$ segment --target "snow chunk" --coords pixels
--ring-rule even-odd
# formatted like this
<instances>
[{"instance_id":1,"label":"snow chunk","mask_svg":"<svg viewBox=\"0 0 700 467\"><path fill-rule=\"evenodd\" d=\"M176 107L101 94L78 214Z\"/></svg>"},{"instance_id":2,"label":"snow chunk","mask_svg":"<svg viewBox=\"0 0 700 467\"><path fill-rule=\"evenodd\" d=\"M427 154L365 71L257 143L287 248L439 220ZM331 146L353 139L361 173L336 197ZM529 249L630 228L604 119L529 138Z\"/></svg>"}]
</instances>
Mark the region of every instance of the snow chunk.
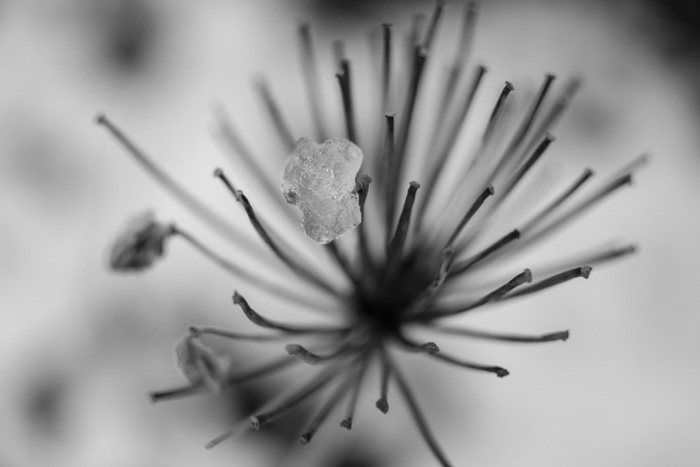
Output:
<instances>
[{"instance_id":1,"label":"snow chunk","mask_svg":"<svg viewBox=\"0 0 700 467\"><path fill-rule=\"evenodd\" d=\"M328 139L321 145L308 138L303 137L298 140L292 153L288 159L283 172L281 185L283 196L288 203L297 206L303 216L302 222L306 235L318 243L326 244L345 234L349 230L357 226L362 221L355 179L362 163L363 153L361 149L347 139L337 138Z\"/></svg>"}]
</instances>

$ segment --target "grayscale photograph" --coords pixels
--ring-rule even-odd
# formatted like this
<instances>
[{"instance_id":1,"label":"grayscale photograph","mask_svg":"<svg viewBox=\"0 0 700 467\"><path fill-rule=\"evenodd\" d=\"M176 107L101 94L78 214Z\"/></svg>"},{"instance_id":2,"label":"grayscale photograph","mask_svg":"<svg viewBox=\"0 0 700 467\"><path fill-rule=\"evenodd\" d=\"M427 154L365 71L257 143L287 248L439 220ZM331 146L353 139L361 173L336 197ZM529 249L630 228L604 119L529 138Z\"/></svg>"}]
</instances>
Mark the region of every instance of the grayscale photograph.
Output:
<instances>
[{"instance_id":1,"label":"grayscale photograph","mask_svg":"<svg viewBox=\"0 0 700 467\"><path fill-rule=\"evenodd\" d=\"M700 278L700 216L684 213L700 202L700 5L684 0L0 0L0 375L0 467L692 467L700 465L700 302L694 291Z\"/></svg>"}]
</instances>

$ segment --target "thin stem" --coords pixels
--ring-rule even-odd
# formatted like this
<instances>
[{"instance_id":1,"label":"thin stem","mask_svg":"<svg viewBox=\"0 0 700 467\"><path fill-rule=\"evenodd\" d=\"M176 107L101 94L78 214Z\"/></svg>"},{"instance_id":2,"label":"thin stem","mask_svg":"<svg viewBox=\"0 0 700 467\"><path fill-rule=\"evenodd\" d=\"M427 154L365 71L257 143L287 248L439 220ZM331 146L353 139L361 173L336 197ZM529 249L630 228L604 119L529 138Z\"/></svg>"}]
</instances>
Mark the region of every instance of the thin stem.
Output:
<instances>
[{"instance_id":1,"label":"thin stem","mask_svg":"<svg viewBox=\"0 0 700 467\"><path fill-rule=\"evenodd\" d=\"M341 401L350 388L349 381L345 379L328 398L310 424L306 431L299 437L299 442L304 445L308 444L312 439L318 430L327 419L330 413Z\"/></svg>"},{"instance_id":2,"label":"thin stem","mask_svg":"<svg viewBox=\"0 0 700 467\"><path fill-rule=\"evenodd\" d=\"M427 50L422 47L416 47L414 55L414 64L405 105L404 108L404 114L396 145L396 160L391 174L398 180L401 179L404 164L407 157L406 150L415 109L415 106L427 56ZM396 199L398 195L397 190L395 186L395 191L392 196L392 200Z\"/></svg>"},{"instance_id":3,"label":"thin stem","mask_svg":"<svg viewBox=\"0 0 700 467\"><path fill-rule=\"evenodd\" d=\"M361 217L362 221L359 226L358 237L358 241L361 258L361 263L360 274L363 274L366 268L374 268L374 265L369 248L367 237L367 230L365 212L365 206L372 178L365 174L360 177L360 179L357 190L359 197L359 204Z\"/></svg>"},{"instance_id":4,"label":"thin stem","mask_svg":"<svg viewBox=\"0 0 700 467\"><path fill-rule=\"evenodd\" d=\"M385 115L385 128L384 145L382 157L382 170L380 179L384 183L385 193L385 217L386 233L385 242L387 246L390 241L390 237L395 214L396 207L394 195L396 188L398 178L395 173L395 132L394 127L395 114L390 113Z\"/></svg>"},{"instance_id":5,"label":"thin stem","mask_svg":"<svg viewBox=\"0 0 700 467\"><path fill-rule=\"evenodd\" d=\"M577 269L582 263L590 267L602 265L615 260L631 255L637 251L637 246L633 244L624 244L626 245L615 246L597 247L591 251L555 261L551 261L545 264L533 266L532 270L537 272L532 275L549 277L570 269ZM500 278L487 281L489 283L480 284L478 289L488 288L492 288L497 284L503 283L508 278Z\"/></svg>"},{"instance_id":6,"label":"thin stem","mask_svg":"<svg viewBox=\"0 0 700 467\"><path fill-rule=\"evenodd\" d=\"M303 74L309 101L311 108L316 135L319 141L323 141L327 139L327 132L325 126L325 121L322 112L322 96L320 89L317 64L312 44L310 29L309 25L305 23L299 26L299 34L301 45L301 58Z\"/></svg>"},{"instance_id":7,"label":"thin stem","mask_svg":"<svg viewBox=\"0 0 700 467\"><path fill-rule=\"evenodd\" d=\"M450 245L441 251L440 258L440 266L437 274L431 283L423 292L419 298L415 300L416 305L426 308L436 298L438 293L441 289L449 273L454 256L454 252L455 250L453 245Z\"/></svg>"},{"instance_id":8,"label":"thin stem","mask_svg":"<svg viewBox=\"0 0 700 467\"><path fill-rule=\"evenodd\" d=\"M544 207L535 215L520 229L523 234L527 234L545 218L553 212L563 203L581 188L593 175L593 171L587 168L567 189Z\"/></svg>"},{"instance_id":9,"label":"thin stem","mask_svg":"<svg viewBox=\"0 0 700 467\"><path fill-rule=\"evenodd\" d=\"M449 277L454 277L462 273L504 247L513 241L520 238L520 232L516 229L515 229L504 236L488 247L470 258L459 262L455 264Z\"/></svg>"},{"instance_id":10,"label":"thin stem","mask_svg":"<svg viewBox=\"0 0 700 467\"><path fill-rule=\"evenodd\" d=\"M529 111L516 132L511 139L510 142L498 160L498 162L486 179L494 181L505 168L513 162L513 160L517 160L519 152L517 150L524 140L533 123L548 92L555 78L554 75L546 74L544 80L536 97Z\"/></svg>"},{"instance_id":11,"label":"thin stem","mask_svg":"<svg viewBox=\"0 0 700 467\"><path fill-rule=\"evenodd\" d=\"M563 227L571 221L576 218L595 205L608 197L613 193L624 187L631 185L632 181L632 174L628 173L613 180L599 189L592 193L586 198L557 217L548 224L535 232L521 244L521 247L531 244L542 239Z\"/></svg>"},{"instance_id":12,"label":"thin stem","mask_svg":"<svg viewBox=\"0 0 700 467\"><path fill-rule=\"evenodd\" d=\"M450 121L445 138L438 141L439 146L439 150L436 157L426 159L426 171L429 175L425 184L426 188L423 197L423 201L418 208L418 215L422 219L426 210L435 188L438 184L437 182L442 171L446 165L448 157L452 152L465 121L474 98L486 72L485 66L478 66L473 79L472 84L462 105L458 116Z\"/></svg>"},{"instance_id":13,"label":"thin stem","mask_svg":"<svg viewBox=\"0 0 700 467\"><path fill-rule=\"evenodd\" d=\"M427 342L420 343L413 340L400 333L397 337L398 341L402 344L405 349L412 352L419 352L426 353L430 355L437 353L441 350L436 343L431 341Z\"/></svg>"},{"instance_id":14,"label":"thin stem","mask_svg":"<svg viewBox=\"0 0 700 467\"><path fill-rule=\"evenodd\" d=\"M241 308L244 313L249 320L258 326L294 334L317 333L343 333L347 331L347 328L314 326L310 327L289 325L282 323L266 319L251 307L245 298L235 290L233 297L233 303Z\"/></svg>"},{"instance_id":15,"label":"thin stem","mask_svg":"<svg viewBox=\"0 0 700 467\"><path fill-rule=\"evenodd\" d=\"M275 334L271 335L255 334L243 334L230 331L226 329L210 326L191 326L190 329L193 335L198 336L209 334L236 340L263 341L275 341L289 338L288 334Z\"/></svg>"},{"instance_id":16,"label":"thin stem","mask_svg":"<svg viewBox=\"0 0 700 467\"><path fill-rule=\"evenodd\" d=\"M331 46L336 66L339 69L341 69L343 60L346 60L345 42L341 40L336 40L332 42Z\"/></svg>"},{"instance_id":17,"label":"thin stem","mask_svg":"<svg viewBox=\"0 0 700 467\"><path fill-rule=\"evenodd\" d=\"M214 173L226 186L238 202L242 204L247 215L256 232L266 245L274 252L277 257L293 271L325 291L336 296L340 296L339 292L325 280L308 268L290 257L270 236L257 217L249 201L242 191L236 189L230 181L219 168ZM290 246L285 247L291 250Z\"/></svg>"},{"instance_id":18,"label":"thin stem","mask_svg":"<svg viewBox=\"0 0 700 467\"><path fill-rule=\"evenodd\" d=\"M343 354L351 348L351 344L346 342L346 344L338 345L337 348L328 354L322 355L311 352L304 347L298 344L290 344L284 347L289 355L293 356L305 363L313 365L335 359L337 357Z\"/></svg>"},{"instance_id":19,"label":"thin stem","mask_svg":"<svg viewBox=\"0 0 700 467\"><path fill-rule=\"evenodd\" d=\"M350 62L346 59L342 59L340 62L340 72L336 74L340 87L346 125L347 138L354 143L359 144L356 131L354 109L351 88L351 75Z\"/></svg>"},{"instance_id":20,"label":"thin stem","mask_svg":"<svg viewBox=\"0 0 700 467\"><path fill-rule=\"evenodd\" d=\"M260 78L255 81L255 86L262 100L280 140L283 146L290 152L293 150L296 141L288 124L285 120L277 103L272 94L267 82L264 78Z\"/></svg>"},{"instance_id":21,"label":"thin stem","mask_svg":"<svg viewBox=\"0 0 700 467\"><path fill-rule=\"evenodd\" d=\"M550 134L546 134L541 142L526 161L512 176L505 185L505 187L502 195L497 202L499 204L505 201L505 200L544 153L551 143L555 138Z\"/></svg>"},{"instance_id":22,"label":"thin stem","mask_svg":"<svg viewBox=\"0 0 700 467\"><path fill-rule=\"evenodd\" d=\"M226 386L247 382L267 375L273 373L297 362L297 360L284 357L240 373L229 376L226 381ZM206 386L202 383L197 383L166 390L154 391L149 392L149 396L154 403L165 400L187 396L206 391Z\"/></svg>"},{"instance_id":23,"label":"thin stem","mask_svg":"<svg viewBox=\"0 0 700 467\"><path fill-rule=\"evenodd\" d=\"M241 190L238 190L220 168L215 168L213 175L225 184L225 186L237 202L243 204L245 211L249 218L257 233L276 255L285 262L285 260L279 256L284 251L296 252L299 256L299 251L288 243L284 242L279 236L277 242L281 245L273 247L268 243L273 241L270 238L252 209L247 199ZM297 225L297 220L291 213L291 211L282 209L284 213L290 216L295 226ZM303 269L302 265L298 264L285 254L284 256L291 262L295 263L296 267ZM306 274L312 274L308 270ZM309 276L307 279L311 279Z\"/></svg>"},{"instance_id":24,"label":"thin stem","mask_svg":"<svg viewBox=\"0 0 700 467\"><path fill-rule=\"evenodd\" d=\"M498 366L492 366L479 364L458 359L440 352L430 356L436 358L451 364L471 369L494 373L500 378L509 375L509 371L502 367Z\"/></svg>"},{"instance_id":25,"label":"thin stem","mask_svg":"<svg viewBox=\"0 0 700 467\"><path fill-rule=\"evenodd\" d=\"M649 154L644 153L633 159L627 164L625 165L616 172L610 176L611 179L615 179L626 174L632 174L636 172L642 168L648 163L649 159Z\"/></svg>"},{"instance_id":26,"label":"thin stem","mask_svg":"<svg viewBox=\"0 0 700 467\"><path fill-rule=\"evenodd\" d=\"M419 13L413 16L412 20L410 33L407 37L407 50L409 53L408 58L412 58L411 52L413 52L416 47L420 45L420 36L423 29L427 20L426 15ZM410 59L406 62L410 63Z\"/></svg>"},{"instance_id":27,"label":"thin stem","mask_svg":"<svg viewBox=\"0 0 700 467\"><path fill-rule=\"evenodd\" d=\"M446 326L432 327L431 330L446 334L490 340L520 343L536 343L558 341L566 341L569 337L569 332L568 330L534 336L518 334L498 333L488 332L464 328Z\"/></svg>"},{"instance_id":28,"label":"thin stem","mask_svg":"<svg viewBox=\"0 0 700 467\"><path fill-rule=\"evenodd\" d=\"M246 419L241 420L228 430L227 431L208 442L205 446L206 449L211 449L215 447L219 444L228 439L235 437L244 433L251 429L250 424Z\"/></svg>"},{"instance_id":29,"label":"thin stem","mask_svg":"<svg viewBox=\"0 0 700 467\"><path fill-rule=\"evenodd\" d=\"M592 269L590 266L582 266L559 273L514 292L503 298L508 299L530 294L555 286L579 277L588 278Z\"/></svg>"},{"instance_id":30,"label":"thin stem","mask_svg":"<svg viewBox=\"0 0 700 467\"><path fill-rule=\"evenodd\" d=\"M268 424L286 415L288 411L292 409L313 395L328 384L330 380L338 374L338 368L332 366L325 369L315 378L294 393L275 409L251 417L251 425L254 429L258 430Z\"/></svg>"},{"instance_id":31,"label":"thin stem","mask_svg":"<svg viewBox=\"0 0 700 467\"><path fill-rule=\"evenodd\" d=\"M402 256L408 234L411 217L412 209L415 199L416 192L420 186L417 182L410 182L402 211L396 229L396 231L389 246L388 257L388 263L392 264L399 261Z\"/></svg>"},{"instance_id":32,"label":"thin stem","mask_svg":"<svg viewBox=\"0 0 700 467\"><path fill-rule=\"evenodd\" d=\"M549 73L545 75L543 82L533 103L525 118L513 137L506 151L506 156L514 154L516 149L522 142L525 138L528 132L532 126L544 100L548 93L555 78L555 76Z\"/></svg>"},{"instance_id":33,"label":"thin stem","mask_svg":"<svg viewBox=\"0 0 700 467\"><path fill-rule=\"evenodd\" d=\"M366 371L369 365L369 358L364 358L360 364L355 376L351 395L346 410L345 417L340 424L343 427L349 430L352 428L355 410Z\"/></svg>"},{"instance_id":34,"label":"thin stem","mask_svg":"<svg viewBox=\"0 0 700 467\"><path fill-rule=\"evenodd\" d=\"M216 214L168 175L143 152L115 125L104 115L99 115L96 120L98 124L106 128L112 135L143 168L164 188L187 207L188 209L228 240L240 248L252 251L258 254L262 252L258 244L238 230L233 227Z\"/></svg>"},{"instance_id":35,"label":"thin stem","mask_svg":"<svg viewBox=\"0 0 700 467\"><path fill-rule=\"evenodd\" d=\"M386 414L389 410L388 397L388 391L389 377L392 371L392 366L390 363L387 351L382 345L379 349L380 363L380 372L381 376L380 391L380 396L375 405L382 413Z\"/></svg>"},{"instance_id":36,"label":"thin stem","mask_svg":"<svg viewBox=\"0 0 700 467\"><path fill-rule=\"evenodd\" d=\"M539 123L531 133L531 137L525 147L525 150L520 157L525 157L525 156L542 136L545 132L553 130L552 128L570 106L571 102L581 86L581 79L578 77L574 77L565 84L563 92L559 95L552 107L542 116Z\"/></svg>"},{"instance_id":37,"label":"thin stem","mask_svg":"<svg viewBox=\"0 0 700 467\"><path fill-rule=\"evenodd\" d=\"M465 10L461 31L454 60L449 70L447 82L443 90L439 108L441 111L436 121L436 129L433 134L438 134L439 126L443 125L446 115L451 113L455 100L455 96L457 89L457 84L459 83L470 56L474 37L478 9L475 2L470 2Z\"/></svg>"},{"instance_id":38,"label":"thin stem","mask_svg":"<svg viewBox=\"0 0 700 467\"><path fill-rule=\"evenodd\" d=\"M247 168L251 171L251 174L257 183L263 188L262 192L272 201L277 211L290 226L297 227L299 223L298 219L295 214L291 209L286 209L284 205L277 202L278 198L274 195L279 193L279 186L274 183L274 178L270 176L262 165L260 155L255 155L245 143L222 106L216 106L214 111L217 128L216 132L220 143L225 151L236 161L242 161Z\"/></svg>"},{"instance_id":39,"label":"thin stem","mask_svg":"<svg viewBox=\"0 0 700 467\"><path fill-rule=\"evenodd\" d=\"M391 77L392 45L392 25L384 23L382 26L382 38L383 42L381 88L381 110L385 115L389 110L389 105L391 97L390 91Z\"/></svg>"},{"instance_id":40,"label":"thin stem","mask_svg":"<svg viewBox=\"0 0 700 467\"><path fill-rule=\"evenodd\" d=\"M279 296L314 309L319 309L323 307L317 295L301 294L296 290L288 288L284 285L274 282L263 276L259 275L252 270L245 269L237 264L224 258L207 247L192 235L181 228L177 226L173 226L173 233L183 239L205 256L225 270L250 283L277 296Z\"/></svg>"},{"instance_id":41,"label":"thin stem","mask_svg":"<svg viewBox=\"0 0 700 467\"><path fill-rule=\"evenodd\" d=\"M324 245L324 247L330 254L334 258L338 265L345 275L353 284L357 286L358 280L349 262L345 256L340 252L335 242L334 241Z\"/></svg>"},{"instance_id":42,"label":"thin stem","mask_svg":"<svg viewBox=\"0 0 700 467\"><path fill-rule=\"evenodd\" d=\"M568 269L573 265L584 264L591 266L591 267L601 265L620 258L636 253L638 249L637 245L633 244L626 244L621 246L601 248L596 248L594 251L561 261L556 265L551 265L541 268L547 271L554 271Z\"/></svg>"},{"instance_id":43,"label":"thin stem","mask_svg":"<svg viewBox=\"0 0 700 467\"><path fill-rule=\"evenodd\" d=\"M413 318L417 321L432 321L438 319L465 313L490 303L501 300L510 292L514 289L524 284L531 282L532 276L530 269L525 269L524 271L513 278L506 283L479 299L470 301L466 303L449 306L437 306L435 309L417 313Z\"/></svg>"},{"instance_id":44,"label":"thin stem","mask_svg":"<svg viewBox=\"0 0 700 467\"><path fill-rule=\"evenodd\" d=\"M480 195L465 214L446 243L446 246L453 245L469 221L479 210L487 198L494 195L494 189L492 185L489 185Z\"/></svg>"},{"instance_id":45,"label":"thin stem","mask_svg":"<svg viewBox=\"0 0 700 467\"><path fill-rule=\"evenodd\" d=\"M423 438L428 445L431 451L443 467L451 467L451 464L447 458L432 432L418 404L416 399L405 378L395 363L392 363L394 379L396 380L398 388L409 408L409 410Z\"/></svg>"},{"instance_id":46,"label":"thin stem","mask_svg":"<svg viewBox=\"0 0 700 467\"><path fill-rule=\"evenodd\" d=\"M442 0L436 0L436 4L431 17L430 22L428 26L423 44L423 46L426 50L430 50L439 25L440 19L445 8L446 1Z\"/></svg>"},{"instance_id":47,"label":"thin stem","mask_svg":"<svg viewBox=\"0 0 700 467\"><path fill-rule=\"evenodd\" d=\"M496 125L500 119L508 96L514 89L513 85L510 82L506 81L503 89L492 111L486 128L482 137L482 141L485 142L489 140L494 131Z\"/></svg>"},{"instance_id":48,"label":"thin stem","mask_svg":"<svg viewBox=\"0 0 700 467\"><path fill-rule=\"evenodd\" d=\"M474 40L477 21L479 2L472 1L468 3L464 16L460 35L460 39L458 43L456 63L460 64L461 69L468 61Z\"/></svg>"}]
</instances>

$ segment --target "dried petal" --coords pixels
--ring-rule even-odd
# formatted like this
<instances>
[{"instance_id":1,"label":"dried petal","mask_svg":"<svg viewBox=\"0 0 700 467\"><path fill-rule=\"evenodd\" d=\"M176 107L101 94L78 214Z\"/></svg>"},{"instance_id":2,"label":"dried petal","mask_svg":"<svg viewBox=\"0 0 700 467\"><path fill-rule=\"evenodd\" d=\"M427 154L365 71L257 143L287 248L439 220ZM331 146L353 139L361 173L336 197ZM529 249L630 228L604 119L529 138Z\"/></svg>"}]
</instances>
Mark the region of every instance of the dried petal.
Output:
<instances>
[{"instance_id":1,"label":"dried petal","mask_svg":"<svg viewBox=\"0 0 700 467\"><path fill-rule=\"evenodd\" d=\"M186 378L193 384L203 384L217 395L224 388L231 361L227 358L218 354L211 348L202 342L200 338L188 331L175 345L176 363Z\"/></svg>"}]
</instances>

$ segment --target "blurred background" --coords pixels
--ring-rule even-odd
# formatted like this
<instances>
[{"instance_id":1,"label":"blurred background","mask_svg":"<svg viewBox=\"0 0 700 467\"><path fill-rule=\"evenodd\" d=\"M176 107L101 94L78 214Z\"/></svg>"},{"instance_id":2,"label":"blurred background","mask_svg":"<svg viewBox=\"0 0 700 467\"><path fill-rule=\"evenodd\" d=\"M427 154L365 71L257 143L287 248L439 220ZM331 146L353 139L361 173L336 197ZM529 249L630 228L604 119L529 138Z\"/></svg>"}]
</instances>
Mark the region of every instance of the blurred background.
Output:
<instances>
[{"instance_id":1,"label":"blurred background","mask_svg":"<svg viewBox=\"0 0 700 467\"><path fill-rule=\"evenodd\" d=\"M213 133L212 106L224 104L254 148L270 151L269 135L262 131L263 112L251 85L253 77L264 74L290 116L302 88L295 33L300 19L312 23L318 52L330 63L332 39L346 39L349 56L366 54L366 33L375 25L389 21L406 31L414 12L430 13L432 2L335 0L203 0L196 2L157 0L4 0L0 2L0 246L0 466L134 467L147 465L420 466L435 464L400 402L386 417L375 411L371 393L351 434L330 423L308 447L295 444L306 415L284 422L269 432L255 433L208 451L202 448L293 375L237 389L225 399L206 396L152 405L146 392L183 383L173 363L172 345L190 323L215 323L230 327L240 321L229 300L236 282L185 246L173 244L166 261L141 275L120 275L106 270L105 250L129 218L148 207L162 219L197 228L197 221L149 178L93 120L104 111L172 174L224 211L237 209L211 177L211 169L224 163ZM608 173L644 151L653 156L632 187L578 223L572 235L552 247L554 254L572 249L589 234L637 241L640 254L594 273L590 279L532 299L479 321L522 333L571 329L569 342L536 347L483 344L467 347L476 360L497 362L512 371L504 380L419 361L409 375L439 439L456 465L620 466L699 465L700 310L696 287L700 222L694 208L700 200L700 90L700 14L694 1L483 1L473 56L489 65L494 84L507 79L537 84L545 71L564 78L580 72L585 86L557 132L557 153L562 160ZM454 30L463 5L454 1L446 22ZM210 243L220 241L205 229L198 230Z\"/></svg>"}]
</instances>

